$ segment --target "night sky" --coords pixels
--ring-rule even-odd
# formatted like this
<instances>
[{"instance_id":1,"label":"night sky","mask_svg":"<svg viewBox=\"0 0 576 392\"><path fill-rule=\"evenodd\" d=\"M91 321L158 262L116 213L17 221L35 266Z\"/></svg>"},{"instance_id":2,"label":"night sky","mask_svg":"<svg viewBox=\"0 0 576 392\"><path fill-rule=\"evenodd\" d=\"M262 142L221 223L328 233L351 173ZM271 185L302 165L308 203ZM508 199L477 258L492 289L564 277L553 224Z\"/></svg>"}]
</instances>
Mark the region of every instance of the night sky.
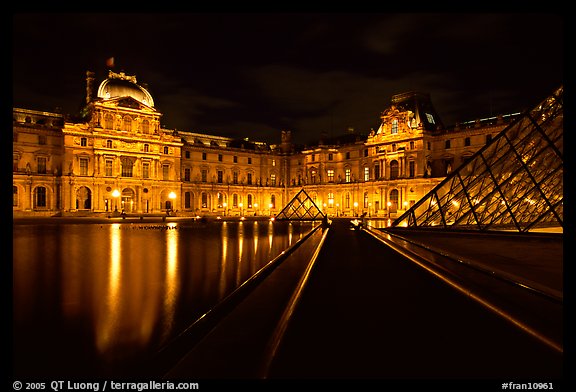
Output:
<instances>
[{"instance_id":1,"label":"night sky","mask_svg":"<svg viewBox=\"0 0 576 392\"><path fill-rule=\"evenodd\" d=\"M166 128L279 143L281 130L291 130L296 143L311 143L323 133L333 137L343 134L351 127L361 134L379 126L381 113L389 103L392 95L414 90L430 93L435 108L445 125L524 110L532 107L563 84L564 20L560 13L300 13L151 13L87 14L65 13L13 14L13 107L50 111L60 108L64 114L77 114L85 98L85 72L94 70L98 84L108 75L107 59L114 57L113 71L136 75L138 82L147 84L158 109L163 115L160 123Z\"/></svg>"}]
</instances>

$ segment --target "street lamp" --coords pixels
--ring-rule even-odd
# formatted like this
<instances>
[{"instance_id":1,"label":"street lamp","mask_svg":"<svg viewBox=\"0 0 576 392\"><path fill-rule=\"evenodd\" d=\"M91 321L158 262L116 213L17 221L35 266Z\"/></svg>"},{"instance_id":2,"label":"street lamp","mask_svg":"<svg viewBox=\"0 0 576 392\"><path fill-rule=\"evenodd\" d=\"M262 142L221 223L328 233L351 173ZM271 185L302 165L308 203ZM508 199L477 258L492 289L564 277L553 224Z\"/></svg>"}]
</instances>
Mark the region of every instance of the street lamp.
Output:
<instances>
[{"instance_id":1,"label":"street lamp","mask_svg":"<svg viewBox=\"0 0 576 392\"><path fill-rule=\"evenodd\" d=\"M168 196L171 201L170 206L170 211L172 211L175 209L173 208L175 197L176 199L176 193L174 192L170 192Z\"/></svg>"},{"instance_id":2,"label":"street lamp","mask_svg":"<svg viewBox=\"0 0 576 392\"><path fill-rule=\"evenodd\" d=\"M113 198L114 196L115 202L115 212L119 211L117 209L117 202L119 195L120 197L120 192L116 189L115 188L113 192L112 193Z\"/></svg>"},{"instance_id":3,"label":"street lamp","mask_svg":"<svg viewBox=\"0 0 576 392\"><path fill-rule=\"evenodd\" d=\"M357 217L357 212L358 202L355 201L353 204L354 206L354 213Z\"/></svg>"}]
</instances>

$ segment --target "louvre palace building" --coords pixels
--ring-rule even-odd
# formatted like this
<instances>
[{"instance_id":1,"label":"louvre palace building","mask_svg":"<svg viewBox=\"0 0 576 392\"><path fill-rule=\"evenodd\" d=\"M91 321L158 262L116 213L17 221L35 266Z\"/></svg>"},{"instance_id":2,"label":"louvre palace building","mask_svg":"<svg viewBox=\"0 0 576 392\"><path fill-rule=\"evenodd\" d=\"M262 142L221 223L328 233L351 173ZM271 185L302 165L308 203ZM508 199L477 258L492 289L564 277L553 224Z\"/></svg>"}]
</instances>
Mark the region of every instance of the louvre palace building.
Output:
<instances>
[{"instance_id":1,"label":"louvre palace building","mask_svg":"<svg viewBox=\"0 0 576 392\"><path fill-rule=\"evenodd\" d=\"M382 111L380 127L364 134L349 132L337 137L322 139L313 145L300 148L292 143L290 130L280 131L278 144L163 128L160 120L162 115L155 107L153 98L145 86L138 83L135 76L109 71L108 77L97 85L94 72L86 73L86 105L77 121L60 114L13 107L13 216L116 216L122 212L141 216L168 213L178 216L275 216L303 188L321 211L331 216L355 216L364 213L371 217L397 217L413 205L514 120L521 113L507 114L445 127L433 106L428 93L410 92L394 95Z\"/></svg>"}]
</instances>

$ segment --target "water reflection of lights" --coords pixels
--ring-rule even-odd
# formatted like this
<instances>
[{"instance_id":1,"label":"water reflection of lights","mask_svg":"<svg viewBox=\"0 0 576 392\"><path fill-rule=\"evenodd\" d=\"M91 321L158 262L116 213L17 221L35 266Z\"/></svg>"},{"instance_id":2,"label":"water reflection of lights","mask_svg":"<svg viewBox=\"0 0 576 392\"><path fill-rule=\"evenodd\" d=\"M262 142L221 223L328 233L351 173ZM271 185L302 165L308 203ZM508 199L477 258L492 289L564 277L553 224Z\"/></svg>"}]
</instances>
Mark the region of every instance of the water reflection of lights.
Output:
<instances>
[{"instance_id":1,"label":"water reflection of lights","mask_svg":"<svg viewBox=\"0 0 576 392\"><path fill-rule=\"evenodd\" d=\"M226 294L227 285L226 274L227 259L228 247L228 226L226 220L222 224L221 235L222 249L222 253L220 269L219 292L219 298L222 299Z\"/></svg>"},{"instance_id":2,"label":"water reflection of lights","mask_svg":"<svg viewBox=\"0 0 576 392\"><path fill-rule=\"evenodd\" d=\"M241 275L242 267L243 245L244 229L244 225L242 221L240 221L238 227L238 258L236 272L236 285L239 286L242 282L242 273Z\"/></svg>"},{"instance_id":3,"label":"water reflection of lights","mask_svg":"<svg viewBox=\"0 0 576 392\"><path fill-rule=\"evenodd\" d=\"M292 241L293 229L292 222L289 222L288 229L288 241L289 245L292 245Z\"/></svg>"},{"instance_id":4,"label":"water reflection of lights","mask_svg":"<svg viewBox=\"0 0 576 392\"><path fill-rule=\"evenodd\" d=\"M176 223L171 222L167 225L171 230L166 230L166 277L164 299L164 305L163 309L164 313L164 318L163 339L167 338L174 322L175 305L178 294L178 281L177 277L178 261L178 231L176 229Z\"/></svg>"},{"instance_id":5,"label":"water reflection of lights","mask_svg":"<svg viewBox=\"0 0 576 392\"><path fill-rule=\"evenodd\" d=\"M96 345L100 353L105 352L112 345L112 341L115 333L114 328L117 322L117 317L120 312L120 291L121 269L122 235L122 230L120 230L120 224L112 224L110 227L110 261L108 285L106 295L106 310L103 323L97 327Z\"/></svg>"},{"instance_id":6,"label":"water reflection of lights","mask_svg":"<svg viewBox=\"0 0 576 392\"><path fill-rule=\"evenodd\" d=\"M269 221L268 228L269 249L269 251L270 253L272 249L273 239L273 225L272 221Z\"/></svg>"}]
</instances>

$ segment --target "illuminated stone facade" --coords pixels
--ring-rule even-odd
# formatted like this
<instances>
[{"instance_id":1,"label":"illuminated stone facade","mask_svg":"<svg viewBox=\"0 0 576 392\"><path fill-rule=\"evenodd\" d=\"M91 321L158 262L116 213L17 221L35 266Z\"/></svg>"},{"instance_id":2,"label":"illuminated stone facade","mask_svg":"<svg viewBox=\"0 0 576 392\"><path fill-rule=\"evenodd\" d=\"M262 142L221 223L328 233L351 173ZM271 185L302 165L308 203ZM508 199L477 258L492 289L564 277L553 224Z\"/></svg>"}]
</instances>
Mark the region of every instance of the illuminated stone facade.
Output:
<instances>
[{"instance_id":1,"label":"illuminated stone facade","mask_svg":"<svg viewBox=\"0 0 576 392\"><path fill-rule=\"evenodd\" d=\"M168 211L179 216L216 215L224 216L257 215L275 215L303 187L320 209L332 216L352 216L364 213L374 217L396 217L424 196L453 170L486 144L487 140L501 131L516 115L503 116L469 122L445 129L427 94L409 93L396 95L382 114L380 127L366 135L349 133L301 150L292 145L290 131L282 131L280 143L274 144L161 128L161 114L155 108L152 96L133 76L112 72L95 90L93 73L87 72L86 105L79 120L71 120L60 114L13 108L13 216L112 216L123 211L129 214L164 214Z\"/></svg>"}]
</instances>

